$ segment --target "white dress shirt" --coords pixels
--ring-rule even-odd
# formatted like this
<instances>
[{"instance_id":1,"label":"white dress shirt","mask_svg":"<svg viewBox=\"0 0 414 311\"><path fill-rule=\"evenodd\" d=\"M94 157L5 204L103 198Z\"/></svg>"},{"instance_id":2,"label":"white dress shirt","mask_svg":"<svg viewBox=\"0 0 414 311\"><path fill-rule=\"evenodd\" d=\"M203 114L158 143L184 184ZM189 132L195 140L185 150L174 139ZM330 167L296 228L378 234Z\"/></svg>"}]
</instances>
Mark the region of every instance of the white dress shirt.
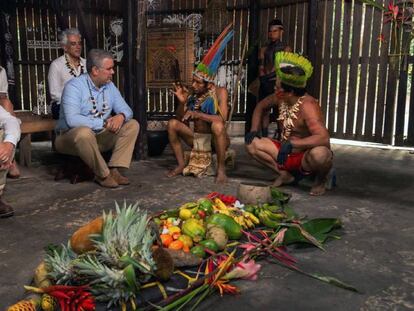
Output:
<instances>
[{"instance_id":1,"label":"white dress shirt","mask_svg":"<svg viewBox=\"0 0 414 311\"><path fill-rule=\"evenodd\" d=\"M51 103L55 102L58 104L60 104L62 94L65 84L74 77L70 72L70 70L67 65L65 55L63 55L56 59L51 63L48 74L49 93L51 98ZM84 58L80 58L80 65L76 68L73 69L73 73L77 76L82 75L81 69L82 67L85 74L86 72L86 61Z\"/></svg>"},{"instance_id":2,"label":"white dress shirt","mask_svg":"<svg viewBox=\"0 0 414 311\"><path fill-rule=\"evenodd\" d=\"M20 127L20 120L13 116L8 112L0 105L0 129L4 129L4 138L3 142L11 142L15 147L20 139L21 132ZM0 67L1 71L0 72L0 94L6 94L7 96L8 90L8 84L5 69Z\"/></svg>"},{"instance_id":3,"label":"white dress shirt","mask_svg":"<svg viewBox=\"0 0 414 311\"><path fill-rule=\"evenodd\" d=\"M8 96L8 82L7 78L6 71L4 68L0 67L0 95L4 95Z\"/></svg>"}]
</instances>

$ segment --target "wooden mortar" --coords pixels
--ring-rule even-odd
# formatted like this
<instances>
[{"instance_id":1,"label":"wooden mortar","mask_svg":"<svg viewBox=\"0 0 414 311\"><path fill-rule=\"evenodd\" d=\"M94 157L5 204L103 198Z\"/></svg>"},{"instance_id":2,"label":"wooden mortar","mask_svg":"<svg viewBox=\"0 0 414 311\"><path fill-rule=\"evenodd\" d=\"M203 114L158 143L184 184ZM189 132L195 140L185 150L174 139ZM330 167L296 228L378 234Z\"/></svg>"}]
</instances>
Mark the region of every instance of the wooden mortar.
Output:
<instances>
[{"instance_id":1,"label":"wooden mortar","mask_svg":"<svg viewBox=\"0 0 414 311\"><path fill-rule=\"evenodd\" d=\"M241 203L246 204L252 204L254 205L260 203L266 203L271 201L271 193L270 188L268 185L261 183L240 183L238 189L238 193L237 197Z\"/></svg>"}]
</instances>

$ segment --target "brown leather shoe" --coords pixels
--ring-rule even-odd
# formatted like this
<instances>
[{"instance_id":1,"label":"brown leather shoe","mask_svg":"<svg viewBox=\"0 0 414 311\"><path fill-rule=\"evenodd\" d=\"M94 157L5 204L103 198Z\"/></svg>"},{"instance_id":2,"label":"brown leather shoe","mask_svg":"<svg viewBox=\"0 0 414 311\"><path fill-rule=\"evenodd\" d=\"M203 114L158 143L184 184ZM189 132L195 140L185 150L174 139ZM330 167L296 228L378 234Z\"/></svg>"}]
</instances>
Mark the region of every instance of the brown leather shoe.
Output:
<instances>
[{"instance_id":1,"label":"brown leather shoe","mask_svg":"<svg viewBox=\"0 0 414 311\"><path fill-rule=\"evenodd\" d=\"M120 185L129 185L130 183L129 179L126 177L121 175L117 168L111 168L110 171L110 173L114 180Z\"/></svg>"},{"instance_id":2,"label":"brown leather shoe","mask_svg":"<svg viewBox=\"0 0 414 311\"><path fill-rule=\"evenodd\" d=\"M107 177L103 178L96 176L95 177L95 181L100 185L103 187L110 188L117 188L119 185L112 176L110 173Z\"/></svg>"},{"instance_id":3,"label":"brown leather shoe","mask_svg":"<svg viewBox=\"0 0 414 311\"><path fill-rule=\"evenodd\" d=\"M14 212L13 208L9 205L4 202L0 199L0 218L4 218L13 216Z\"/></svg>"}]
</instances>

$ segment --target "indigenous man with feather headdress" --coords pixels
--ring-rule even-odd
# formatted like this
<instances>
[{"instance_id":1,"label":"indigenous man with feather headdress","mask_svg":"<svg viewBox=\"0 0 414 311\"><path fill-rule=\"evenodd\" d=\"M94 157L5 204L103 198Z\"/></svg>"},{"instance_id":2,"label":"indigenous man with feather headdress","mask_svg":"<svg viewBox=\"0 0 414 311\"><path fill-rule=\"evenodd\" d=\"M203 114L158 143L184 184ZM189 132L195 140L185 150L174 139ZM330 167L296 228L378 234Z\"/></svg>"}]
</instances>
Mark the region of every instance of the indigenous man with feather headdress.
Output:
<instances>
[{"instance_id":1,"label":"indigenous man with feather headdress","mask_svg":"<svg viewBox=\"0 0 414 311\"><path fill-rule=\"evenodd\" d=\"M286 52L278 52L275 57L275 68L277 77L275 89L275 93L267 97L258 104L253 114L251 131L244 136L247 150L255 159L269 167L278 173L279 177L275 180L274 185L279 186L283 184L288 184L305 175L314 175L315 183L310 191L310 195L321 195L325 193L325 185L328 174L332 166L333 155L330 149L329 134L325 126L318 100L306 93L306 84L312 73L313 69L312 64L305 58L297 54ZM275 105L279 111L278 123L282 131L280 141L261 137L260 121L264 112L268 110Z\"/></svg>"},{"instance_id":2,"label":"indigenous man with feather headdress","mask_svg":"<svg viewBox=\"0 0 414 311\"><path fill-rule=\"evenodd\" d=\"M167 176L172 177L180 174L187 175L193 175L199 177L206 174L210 168L212 161L211 148L212 142L217 154L217 166L216 183L225 183L227 180L225 169L225 157L226 149L229 144L229 139L226 132L225 124L228 114L228 93L226 89L215 84L215 77L223 55L226 46L233 36L233 31L230 24L216 40L194 72L190 91L179 83L173 85L173 92L176 96L179 102L176 118L169 121L168 126L169 141L173 150L178 163L177 167L167 173ZM190 155L190 159L187 167L185 164L181 140L193 148ZM194 121L194 133L189 126L189 121Z\"/></svg>"}]
</instances>

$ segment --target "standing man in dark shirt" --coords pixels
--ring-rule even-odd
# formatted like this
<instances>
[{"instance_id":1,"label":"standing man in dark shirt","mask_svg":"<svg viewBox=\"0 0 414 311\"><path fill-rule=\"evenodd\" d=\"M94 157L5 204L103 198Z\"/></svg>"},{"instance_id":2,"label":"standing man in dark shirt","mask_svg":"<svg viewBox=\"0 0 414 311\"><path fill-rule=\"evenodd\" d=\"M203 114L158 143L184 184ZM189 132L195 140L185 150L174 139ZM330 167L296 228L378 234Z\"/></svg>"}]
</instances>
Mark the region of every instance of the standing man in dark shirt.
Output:
<instances>
[{"instance_id":1,"label":"standing man in dark shirt","mask_svg":"<svg viewBox=\"0 0 414 311\"><path fill-rule=\"evenodd\" d=\"M262 100L268 96L274 93L275 83L276 78L274 66L274 60L276 52L285 51L291 52L291 48L285 45L281 40L284 30L282 22L278 19L274 19L269 23L268 30L268 42L266 46L261 48L259 52L259 73L260 85L258 102ZM268 134L269 119L270 117L270 111L263 116L262 125L262 136L267 138Z\"/></svg>"}]
</instances>

